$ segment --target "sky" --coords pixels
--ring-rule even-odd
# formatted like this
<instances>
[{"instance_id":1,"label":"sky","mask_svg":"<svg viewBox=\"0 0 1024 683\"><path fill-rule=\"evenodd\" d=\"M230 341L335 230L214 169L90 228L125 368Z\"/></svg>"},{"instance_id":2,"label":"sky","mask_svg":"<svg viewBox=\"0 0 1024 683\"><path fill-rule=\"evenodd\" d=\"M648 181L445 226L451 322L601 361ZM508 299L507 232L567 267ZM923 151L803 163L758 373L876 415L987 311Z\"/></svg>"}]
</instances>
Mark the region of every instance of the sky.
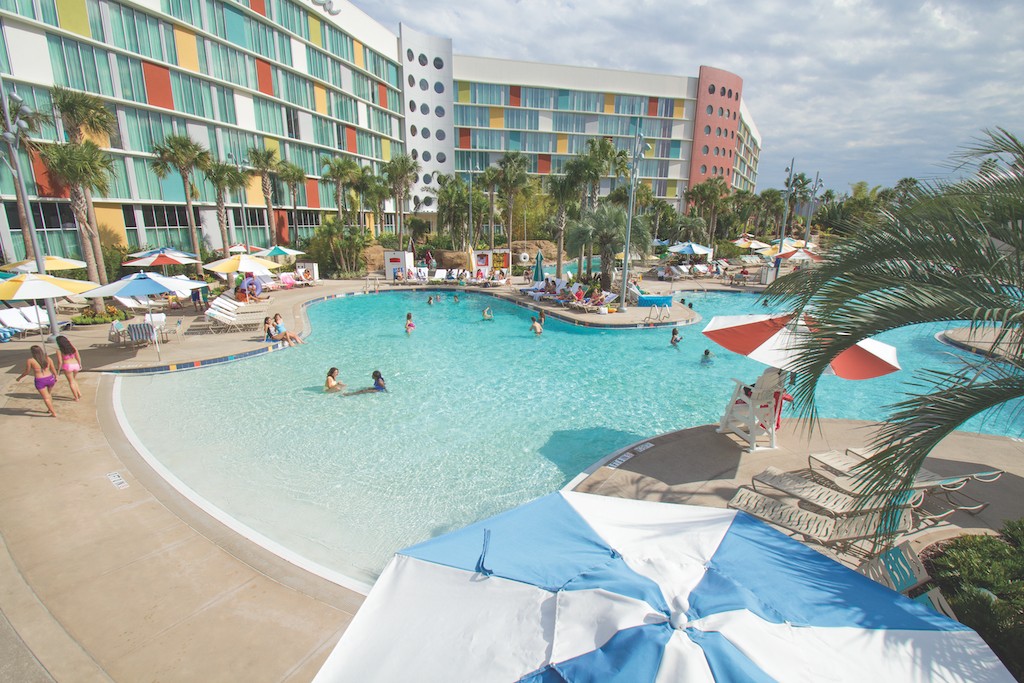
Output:
<instances>
[{"instance_id":1,"label":"sky","mask_svg":"<svg viewBox=\"0 0 1024 683\"><path fill-rule=\"evenodd\" d=\"M701 64L729 70L744 79L744 100L763 139L757 190L783 186L792 157L796 170L812 177L819 171L826 187L842 195L856 181L891 187L903 176L932 181L952 174L949 157L991 129L999 126L1024 137L1024 3L1019 0L817 0L805 3L783 0L373 0L357 0L353 3L396 34L400 21L424 32L451 37L457 54L695 76Z\"/></svg>"}]
</instances>

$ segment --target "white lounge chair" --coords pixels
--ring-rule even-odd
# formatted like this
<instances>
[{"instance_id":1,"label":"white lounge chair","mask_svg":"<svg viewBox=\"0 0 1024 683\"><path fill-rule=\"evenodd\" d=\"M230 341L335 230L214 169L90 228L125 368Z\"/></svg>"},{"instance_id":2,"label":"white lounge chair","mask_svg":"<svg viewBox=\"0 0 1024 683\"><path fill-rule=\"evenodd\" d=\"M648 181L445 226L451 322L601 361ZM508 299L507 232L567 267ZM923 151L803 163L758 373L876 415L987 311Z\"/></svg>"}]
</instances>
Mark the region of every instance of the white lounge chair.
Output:
<instances>
[{"instance_id":1,"label":"white lounge chair","mask_svg":"<svg viewBox=\"0 0 1024 683\"><path fill-rule=\"evenodd\" d=\"M18 309L23 317L27 320L30 325L40 325L46 329L50 329L50 319L46 310L36 305L31 305L22 307ZM72 326L71 321L56 321L58 329L64 329Z\"/></svg>"},{"instance_id":2,"label":"white lounge chair","mask_svg":"<svg viewBox=\"0 0 1024 683\"><path fill-rule=\"evenodd\" d=\"M780 419L785 371L774 368L768 368L752 386L733 378L736 386L720 420L717 433L733 432L745 440L751 452L757 450L757 442L760 437L767 436L769 440L769 448L776 448L776 427Z\"/></svg>"},{"instance_id":3,"label":"white lounge chair","mask_svg":"<svg viewBox=\"0 0 1024 683\"><path fill-rule=\"evenodd\" d=\"M15 330L23 336L27 336L31 332L37 332L45 327L35 323L30 323L17 309L0 309L0 325L9 329Z\"/></svg>"},{"instance_id":4,"label":"white lounge chair","mask_svg":"<svg viewBox=\"0 0 1024 683\"><path fill-rule=\"evenodd\" d=\"M126 310L130 312L144 312L148 310L148 306L144 304L140 304L140 302L133 297L113 296L112 298Z\"/></svg>"},{"instance_id":5,"label":"white lounge chair","mask_svg":"<svg viewBox=\"0 0 1024 683\"><path fill-rule=\"evenodd\" d=\"M809 455L809 465L816 474L828 480L831 484L844 491L856 491L861 484L861 479L855 470L867 460L871 454L849 448L845 453L833 451ZM949 492L958 490L972 479L983 482L993 482L1003 474L1002 470L986 470L960 475L941 475L921 467L917 473L912 488L926 491L939 489Z\"/></svg>"},{"instance_id":6,"label":"white lounge chair","mask_svg":"<svg viewBox=\"0 0 1024 683\"><path fill-rule=\"evenodd\" d=\"M791 496L819 508L826 514L839 517L885 509L893 503L893 495L884 494L865 496L837 490L820 484L797 473L783 471L770 465L763 471L752 478L752 486L757 491L759 484ZM899 495L904 497L903 504L916 508L923 502L924 494L918 490Z\"/></svg>"}]
</instances>

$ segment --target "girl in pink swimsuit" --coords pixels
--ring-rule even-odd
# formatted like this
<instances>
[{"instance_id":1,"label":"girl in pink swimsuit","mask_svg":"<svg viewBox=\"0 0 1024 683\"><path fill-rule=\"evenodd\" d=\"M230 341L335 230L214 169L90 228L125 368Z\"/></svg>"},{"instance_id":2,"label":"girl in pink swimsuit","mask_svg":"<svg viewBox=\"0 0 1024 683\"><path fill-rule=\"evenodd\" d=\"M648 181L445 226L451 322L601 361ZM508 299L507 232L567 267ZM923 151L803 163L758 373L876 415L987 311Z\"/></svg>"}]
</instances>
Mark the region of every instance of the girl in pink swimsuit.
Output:
<instances>
[{"instance_id":1,"label":"girl in pink swimsuit","mask_svg":"<svg viewBox=\"0 0 1024 683\"><path fill-rule=\"evenodd\" d=\"M15 381L19 381L30 373L34 376L35 387L43 399L52 417L57 417L53 407L50 391L57 381L55 368L51 359L46 355L41 346L33 345L30 350L32 357L27 360L25 369Z\"/></svg>"},{"instance_id":2,"label":"girl in pink swimsuit","mask_svg":"<svg viewBox=\"0 0 1024 683\"><path fill-rule=\"evenodd\" d=\"M61 335L56 338L58 364L68 380L75 401L80 400L81 395L77 381L77 373L82 370L81 360L78 351L66 336Z\"/></svg>"}]
</instances>

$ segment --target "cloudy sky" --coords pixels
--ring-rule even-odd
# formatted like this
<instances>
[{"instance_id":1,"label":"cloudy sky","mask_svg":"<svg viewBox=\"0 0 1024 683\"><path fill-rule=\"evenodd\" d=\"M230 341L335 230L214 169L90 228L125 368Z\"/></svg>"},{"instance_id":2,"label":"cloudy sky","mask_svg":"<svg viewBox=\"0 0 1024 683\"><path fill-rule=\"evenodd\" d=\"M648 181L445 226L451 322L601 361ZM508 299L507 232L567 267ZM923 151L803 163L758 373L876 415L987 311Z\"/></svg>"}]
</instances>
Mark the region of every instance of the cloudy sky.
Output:
<instances>
[{"instance_id":1,"label":"cloudy sky","mask_svg":"<svg viewBox=\"0 0 1024 683\"><path fill-rule=\"evenodd\" d=\"M812 176L820 170L826 186L842 193L856 180L890 186L905 175L927 180L949 174L948 157L987 128L1001 126L1024 136L1024 3L1019 0L835 0L800 3L782 0L358 0L354 3L396 33L399 20L426 32L452 37L455 53L695 76L701 63L731 71L744 78L744 99L764 139L757 189L782 186L791 157L796 157L796 169Z\"/></svg>"}]
</instances>

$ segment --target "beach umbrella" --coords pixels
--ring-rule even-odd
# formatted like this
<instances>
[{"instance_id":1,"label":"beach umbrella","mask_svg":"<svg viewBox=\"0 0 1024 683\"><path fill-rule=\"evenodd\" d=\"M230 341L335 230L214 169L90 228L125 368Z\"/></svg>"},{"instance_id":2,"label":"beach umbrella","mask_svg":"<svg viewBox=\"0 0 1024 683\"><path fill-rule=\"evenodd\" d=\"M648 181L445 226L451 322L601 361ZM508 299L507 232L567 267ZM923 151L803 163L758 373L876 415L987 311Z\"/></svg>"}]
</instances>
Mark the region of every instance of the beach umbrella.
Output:
<instances>
[{"instance_id":1,"label":"beach umbrella","mask_svg":"<svg viewBox=\"0 0 1024 683\"><path fill-rule=\"evenodd\" d=\"M270 248L254 252L253 256L264 258L282 256L294 256L306 254L305 252L288 248L278 245L277 245Z\"/></svg>"},{"instance_id":2,"label":"beach umbrella","mask_svg":"<svg viewBox=\"0 0 1024 683\"><path fill-rule=\"evenodd\" d=\"M807 261L820 262L824 260L823 257L804 248L801 248L790 251L784 252L778 254L779 258L784 259L798 261L802 260Z\"/></svg>"},{"instance_id":3,"label":"beach umbrella","mask_svg":"<svg viewBox=\"0 0 1024 683\"><path fill-rule=\"evenodd\" d=\"M516 681L533 683L629 681L848 681L880 683L911 681L980 681L1010 683L1014 680L976 632L848 568L742 512L560 491L467 527L400 551L389 563L314 680L318 683L341 681Z\"/></svg>"},{"instance_id":4,"label":"beach umbrella","mask_svg":"<svg viewBox=\"0 0 1024 683\"><path fill-rule=\"evenodd\" d=\"M132 267L150 267L157 266L180 265L200 263L199 260L186 256L184 254L169 252L163 252L130 260L122 263L122 265Z\"/></svg>"},{"instance_id":5,"label":"beach umbrella","mask_svg":"<svg viewBox=\"0 0 1024 683\"><path fill-rule=\"evenodd\" d=\"M166 247L161 247L143 250L129 254L130 257L136 258L140 258L158 255L159 254L168 254L188 258L197 258L196 254L170 247L164 246Z\"/></svg>"},{"instance_id":6,"label":"beach umbrella","mask_svg":"<svg viewBox=\"0 0 1024 683\"><path fill-rule=\"evenodd\" d=\"M44 258L44 267L46 272L86 268L86 262L79 260L61 257L46 255ZM35 259L33 258L7 264L3 266L0 266L0 270L18 273L37 273L38 271Z\"/></svg>"},{"instance_id":7,"label":"beach umbrella","mask_svg":"<svg viewBox=\"0 0 1024 683\"><path fill-rule=\"evenodd\" d=\"M748 249L761 249L768 248L770 245L750 237L745 237L733 241L733 244L741 248Z\"/></svg>"},{"instance_id":8,"label":"beach umbrella","mask_svg":"<svg viewBox=\"0 0 1024 683\"><path fill-rule=\"evenodd\" d=\"M246 245L239 243L237 243L228 247L228 252L234 254L243 253L241 254L255 252L260 250L261 248L256 246L252 246L246 247Z\"/></svg>"},{"instance_id":9,"label":"beach umbrella","mask_svg":"<svg viewBox=\"0 0 1024 683\"><path fill-rule=\"evenodd\" d=\"M769 315L763 314L715 316L703 330L703 334L728 350L744 355L770 366L789 371L795 370L809 331L809 321L806 316L798 320L794 314ZM829 365L831 372L842 378L856 380L874 378L900 370L895 347L870 338L862 340L833 359Z\"/></svg>"},{"instance_id":10,"label":"beach umbrella","mask_svg":"<svg viewBox=\"0 0 1024 683\"><path fill-rule=\"evenodd\" d=\"M242 272L253 272L258 274L262 274L272 269L282 268L281 264L262 258L250 255L242 254L236 254L236 255L209 263L203 266L203 268L210 271L223 273Z\"/></svg>"},{"instance_id":11,"label":"beach umbrella","mask_svg":"<svg viewBox=\"0 0 1024 683\"><path fill-rule=\"evenodd\" d=\"M53 299L73 294L81 294L96 287L97 283L89 281L62 278L32 272L20 274L10 278L0 281L0 300L8 301L15 300ZM43 346L45 351L45 336L41 327L42 321L37 306L36 315Z\"/></svg>"},{"instance_id":12,"label":"beach umbrella","mask_svg":"<svg viewBox=\"0 0 1024 683\"><path fill-rule=\"evenodd\" d=\"M673 253L696 255L710 255L713 253L713 249L693 242L684 242L670 246L667 250Z\"/></svg>"},{"instance_id":13,"label":"beach umbrella","mask_svg":"<svg viewBox=\"0 0 1024 683\"><path fill-rule=\"evenodd\" d=\"M5 280L16 276L16 273L13 273L0 271L0 280Z\"/></svg>"},{"instance_id":14,"label":"beach umbrella","mask_svg":"<svg viewBox=\"0 0 1024 683\"><path fill-rule=\"evenodd\" d=\"M545 277L543 267L543 257L542 252L538 250L533 271L533 281L536 282L544 281Z\"/></svg>"},{"instance_id":15,"label":"beach umbrella","mask_svg":"<svg viewBox=\"0 0 1024 683\"><path fill-rule=\"evenodd\" d=\"M771 258L772 258L779 254L780 250L778 245L773 245L756 251L759 254Z\"/></svg>"},{"instance_id":16,"label":"beach umbrella","mask_svg":"<svg viewBox=\"0 0 1024 683\"><path fill-rule=\"evenodd\" d=\"M197 289L208 285L205 281L196 281L185 279L167 277L157 273L145 272L138 272L124 277L116 281L85 292L83 296L92 297L111 297L115 296L136 297L146 297L149 302L149 296ZM158 359L163 360L159 344L159 335L154 338L158 355ZM148 313L152 321L152 311L150 306Z\"/></svg>"}]
</instances>

